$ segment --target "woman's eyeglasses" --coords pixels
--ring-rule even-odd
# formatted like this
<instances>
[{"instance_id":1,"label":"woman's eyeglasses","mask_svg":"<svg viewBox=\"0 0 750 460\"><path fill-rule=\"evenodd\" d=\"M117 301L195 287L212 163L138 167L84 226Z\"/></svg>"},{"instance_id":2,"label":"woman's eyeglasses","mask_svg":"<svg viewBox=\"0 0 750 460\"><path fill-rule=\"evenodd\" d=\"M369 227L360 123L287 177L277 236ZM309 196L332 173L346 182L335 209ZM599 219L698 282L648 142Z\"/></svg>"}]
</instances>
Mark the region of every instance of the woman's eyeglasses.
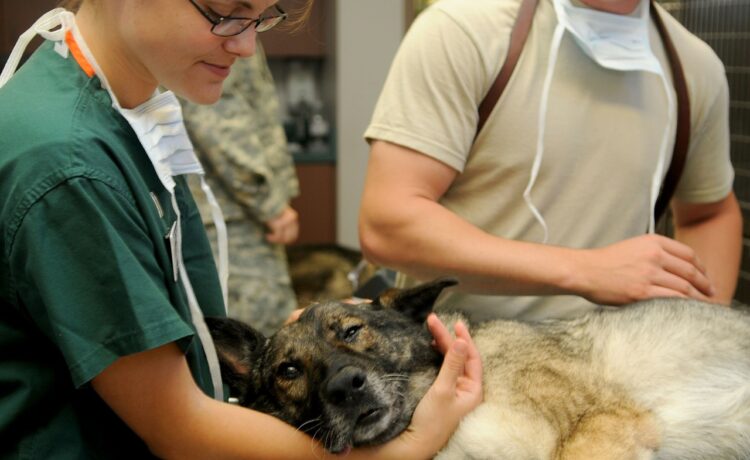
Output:
<instances>
[{"instance_id":1,"label":"woman's eyeglasses","mask_svg":"<svg viewBox=\"0 0 750 460\"><path fill-rule=\"evenodd\" d=\"M287 18L287 14L276 4L273 6L278 14L267 15L257 18L235 17L230 16L224 17L213 15L208 12L193 0L189 0L193 5L212 25L211 32L216 35L226 37L237 35L241 33L251 26L254 26L257 32L264 32L273 28Z\"/></svg>"}]
</instances>

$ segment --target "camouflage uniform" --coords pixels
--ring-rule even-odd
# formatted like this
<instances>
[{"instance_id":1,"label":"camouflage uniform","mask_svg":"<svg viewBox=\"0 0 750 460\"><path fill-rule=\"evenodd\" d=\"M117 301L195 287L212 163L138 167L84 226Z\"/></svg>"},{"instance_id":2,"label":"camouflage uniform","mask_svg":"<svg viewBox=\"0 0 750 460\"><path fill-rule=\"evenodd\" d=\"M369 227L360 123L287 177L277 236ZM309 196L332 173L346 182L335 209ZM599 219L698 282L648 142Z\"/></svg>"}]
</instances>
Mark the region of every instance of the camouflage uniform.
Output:
<instances>
[{"instance_id":1,"label":"camouflage uniform","mask_svg":"<svg viewBox=\"0 0 750 460\"><path fill-rule=\"evenodd\" d=\"M198 155L206 171L207 179L225 215L229 241L229 315L247 322L265 333L273 332L297 305L290 279L284 246L267 242L264 236L266 230L263 223L278 215L299 191L292 158L288 151L286 138L279 119L279 104L272 77L261 49L255 56L237 61L225 83L222 97L215 105L207 106L182 101L185 122ZM191 186L213 244L215 244L215 230L210 218L210 211L197 181L191 180Z\"/></svg>"}]
</instances>

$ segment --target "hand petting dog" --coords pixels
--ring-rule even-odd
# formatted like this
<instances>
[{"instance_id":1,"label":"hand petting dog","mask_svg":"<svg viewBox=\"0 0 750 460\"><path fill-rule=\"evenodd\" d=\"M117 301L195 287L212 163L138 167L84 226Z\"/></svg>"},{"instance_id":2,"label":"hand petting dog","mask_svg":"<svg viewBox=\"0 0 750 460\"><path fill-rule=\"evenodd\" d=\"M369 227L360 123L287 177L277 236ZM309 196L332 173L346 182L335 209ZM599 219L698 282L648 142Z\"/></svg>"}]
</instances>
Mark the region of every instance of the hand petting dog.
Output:
<instances>
[{"instance_id":1,"label":"hand petting dog","mask_svg":"<svg viewBox=\"0 0 750 460\"><path fill-rule=\"evenodd\" d=\"M435 347L446 356L436 380L416 409L407 433L433 440L439 439L441 445L446 443L462 418L482 403L482 365L481 358L465 324L459 321L454 326L456 336L455 340L446 327L433 312L427 319L427 325L435 340ZM434 423L436 419L455 421L449 426ZM428 453L431 458L438 451Z\"/></svg>"}]
</instances>

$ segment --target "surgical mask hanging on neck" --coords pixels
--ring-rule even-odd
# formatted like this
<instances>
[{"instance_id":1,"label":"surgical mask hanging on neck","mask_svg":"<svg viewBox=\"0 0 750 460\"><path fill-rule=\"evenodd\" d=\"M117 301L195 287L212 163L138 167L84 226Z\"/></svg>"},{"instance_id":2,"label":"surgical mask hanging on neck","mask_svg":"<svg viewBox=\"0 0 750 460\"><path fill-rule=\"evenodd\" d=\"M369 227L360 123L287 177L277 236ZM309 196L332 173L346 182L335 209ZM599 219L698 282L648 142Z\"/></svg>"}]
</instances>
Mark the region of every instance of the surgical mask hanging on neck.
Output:
<instances>
[{"instance_id":1,"label":"surgical mask hanging on neck","mask_svg":"<svg viewBox=\"0 0 750 460\"><path fill-rule=\"evenodd\" d=\"M204 171L196 155L184 125L181 106L175 95L170 91L156 92L152 98L135 108L127 110L121 106L105 75L87 46L77 27L74 14L58 7L39 18L30 29L20 36L0 76L0 89L12 77L29 42L37 35L55 43L55 50L62 58L68 58L70 50L68 44L69 34L111 98L113 108L119 112L133 129L150 160L161 183L170 194L172 206L176 215L176 222L169 234L173 245L172 257L175 281L180 279L186 292L193 322L205 352L212 378L215 398L223 401L223 390L219 366L214 345L206 325L188 276L182 255L181 214L176 200L174 175L197 174L201 179L201 187L212 209L212 217L217 233L219 253L219 272L225 309L227 304L228 254L228 239L223 215L215 197L205 180Z\"/></svg>"},{"instance_id":2,"label":"surgical mask hanging on neck","mask_svg":"<svg viewBox=\"0 0 750 460\"><path fill-rule=\"evenodd\" d=\"M219 205L205 179L205 173L197 157L184 125L181 105L171 90L158 94L134 109L118 109L134 130L151 161L162 184L173 196L175 187L174 176L192 174L199 175L202 189L211 208L213 222L217 233L219 257L219 272L225 307L228 301L228 240L224 218Z\"/></svg>"},{"instance_id":3,"label":"surgical mask hanging on neck","mask_svg":"<svg viewBox=\"0 0 750 460\"><path fill-rule=\"evenodd\" d=\"M527 206L543 229L544 234L543 242L548 242L549 230L542 214L531 199L531 192L538 176L544 153L544 137L546 129L546 117L552 79L564 31L571 33L579 47L595 62L601 67L617 71L642 71L656 74L661 80L666 97L667 108L667 119L658 154L649 192L650 214L648 231L652 234L655 230L654 210L664 175L669 141L670 128L675 118L675 102L671 87L661 64L652 51L649 38L649 1L642 0L634 16L607 13L591 9L573 6L570 0L552 0L557 16L558 24L553 34L546 75L543 85L539 114L539 125L536 151L528 183L523 196Z\"/></svg>"},{"instance_id":4,"label":"surgical mask hanging on neck","mask_svg":"<svg viewBox=\"0 0 750 460\"><path fill-rule=\"evenodd\" d=\"M603 12L589 8L574 6L570 0L552 0L559 24L563 25L573 36L581 49L602 67L622 71L644 71L658 74L662 73L661 64L651 50L649 35L649 1L641 1L633 16Z\"/></svg>"}]
</instances>

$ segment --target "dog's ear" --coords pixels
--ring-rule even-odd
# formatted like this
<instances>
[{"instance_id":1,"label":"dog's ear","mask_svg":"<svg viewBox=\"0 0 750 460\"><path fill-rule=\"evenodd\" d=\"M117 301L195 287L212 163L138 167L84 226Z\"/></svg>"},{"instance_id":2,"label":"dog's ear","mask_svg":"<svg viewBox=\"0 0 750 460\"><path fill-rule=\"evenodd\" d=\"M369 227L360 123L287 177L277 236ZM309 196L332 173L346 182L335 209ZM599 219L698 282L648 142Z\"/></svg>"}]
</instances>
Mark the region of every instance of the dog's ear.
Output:
<instances>
[{"instance_id":1,"label":"dog's ear","mask_svg":"<svg viewBox=\"0 0 750 460\"><path fill-rule=\"evenodd\" d=\"M381 306L387 308L391 308L400 311L418 322L424 322L431 311L437 298L444 288L458 284L457 280L453 278L439 278L430 282L418 285L411 288L403 289L391 288L381 293L373 302L374 306Z\"/></svg>"},{"instance_id":2,"label":"dog's ear","mask_svg":"<svg viewBox=\"0 0 750 460\"><path fill-rule=\"evenodd\" d=\"M241 405L249 405L248 399L257 394L260 388L260 375L259 364L267 338L262 334L245 323L230 318L206 317L206 323L213 339L220 363L222 379L229 387L231 396L239 398Z\"/></svg>"}]
</instances>

